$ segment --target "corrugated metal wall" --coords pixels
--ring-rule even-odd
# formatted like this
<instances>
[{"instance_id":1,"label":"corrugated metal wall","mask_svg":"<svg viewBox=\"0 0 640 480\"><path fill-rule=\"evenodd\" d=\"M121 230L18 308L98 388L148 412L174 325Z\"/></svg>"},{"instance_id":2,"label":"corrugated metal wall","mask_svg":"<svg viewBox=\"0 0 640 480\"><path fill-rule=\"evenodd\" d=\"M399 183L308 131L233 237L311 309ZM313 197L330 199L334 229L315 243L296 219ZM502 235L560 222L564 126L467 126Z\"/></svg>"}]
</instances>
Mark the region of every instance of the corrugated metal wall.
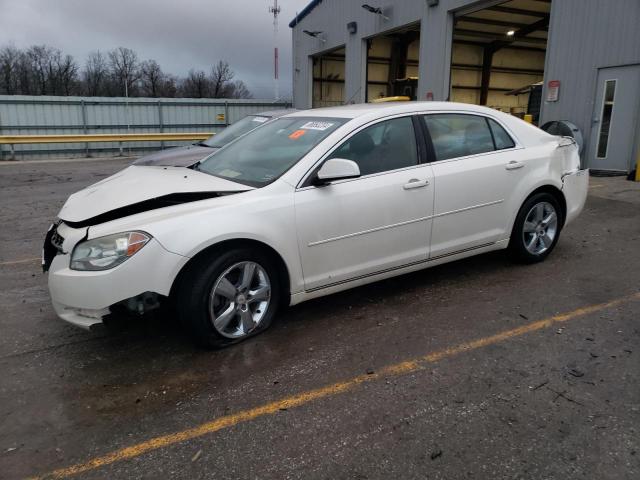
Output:
<instances>
[{"instance_id":1,"label":"corrugated metal wall","mask_svg":"<svg viewBox=\"0 0 640 480\"><path fill-rule=\"evenodd\" d=\"M345 101L356 103L365 101L364 95L367 69L365 39L419 21L420 29L418 98L424 100L428 91L436 101L449 98L451 80L452 39L454 14L471 11L502 3L504 0L441 0L432 8L423 0L398 0L381 4L389 20L373 15L362 8L362 0L324 0L308 15L293 27L293 74L294 104L299 108L310 108L312 98L310 57L337 47L346 46L345 71ZM640 64L640 0L552 0L549 35L544 68L544 81L561 80L560 94L557 102L543 102L540 123L552 120L570 120L582 130L586 142L585 165L590 166L593 117L598 70L608 67ZM627 127L637 131L636 155L640 154L640 112L634 124ZM348 22L357 22L357 33L351 35L346 28ZM318 39L304 34L303 30L322 31ZM457 99L473 102L477 100L470 97ZM536 69L540 67L540 58L535 60ZM537 81L540 77L531 77L529 81ZM546 99L546 84L542 99Z\"/></svg>"},{"instance_id":2,"label":"corrugated metal wall","mask_svg":"<svg viewBox=\"0 0 640 480\"><path fill-rule=\"evenodd\" d=\"M545 68L545 81L560 80L561 84L558 102L545 102L542 113L542 123L551 120L570 120L581 129L586 143L584 158L588 160L592 155L590 144L598 69L640 63L640 0L618 0L612 1L590 0L554 0L552 4L549 45ZM542 99L546 99L546 84ZM637 129L637 124L628 127Z\"/></svg>"},{"instance_id":3,"label":"corrugated metal wall","mask_svg":"<svg viewBox=\"0 0 640 480\"><path fill-rule=\"evenodd\" d=\"M243 117L256 112L286 108L288 104L253 100L217 99L175 99L83 97L27 96L11 96L1 95L0 100L0 135L19 134L69 134L191 132L216 132ZM83 144L62 144L15 145L16 159L41 158L43 154L51 157L84 156L87 152L93 156L119 154L119 146L111 143L99 143ZM161 148L160 142L128 142L123 144L124 152L135 154L145 150ZM9 150L9 145L0 145L0 157L6 157ZM177 145L182 142L172 142L164 147ZM218 120L218 115L225 115L225 120Z\"/></svg>"}]
</instances>

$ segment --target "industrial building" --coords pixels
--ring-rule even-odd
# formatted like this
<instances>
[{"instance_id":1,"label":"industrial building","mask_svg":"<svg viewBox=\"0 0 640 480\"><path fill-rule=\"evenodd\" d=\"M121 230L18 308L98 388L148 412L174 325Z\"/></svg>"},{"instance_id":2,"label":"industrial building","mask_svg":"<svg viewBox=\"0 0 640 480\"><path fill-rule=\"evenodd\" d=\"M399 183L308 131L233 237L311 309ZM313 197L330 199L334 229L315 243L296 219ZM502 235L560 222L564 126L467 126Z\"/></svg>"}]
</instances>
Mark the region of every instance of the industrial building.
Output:
<instances>
[{"instance_id":1,"label":"industrial building","mask_svg":"<svg viewBox=\"0 0 640 480\"><path fill-rule=\"evenodd\" d=\"M578 126L584 139L583 165L594 170L625 173L635 170L640 152L640 1L631 0L313 0L289 24L293 31L293 87L295 108L307 108L373 101L379 97L404 96L419 100L446 100L485 105L520 116L530 114L537 125L558 120L567 120Z\"/></svg>"}]
</instances>

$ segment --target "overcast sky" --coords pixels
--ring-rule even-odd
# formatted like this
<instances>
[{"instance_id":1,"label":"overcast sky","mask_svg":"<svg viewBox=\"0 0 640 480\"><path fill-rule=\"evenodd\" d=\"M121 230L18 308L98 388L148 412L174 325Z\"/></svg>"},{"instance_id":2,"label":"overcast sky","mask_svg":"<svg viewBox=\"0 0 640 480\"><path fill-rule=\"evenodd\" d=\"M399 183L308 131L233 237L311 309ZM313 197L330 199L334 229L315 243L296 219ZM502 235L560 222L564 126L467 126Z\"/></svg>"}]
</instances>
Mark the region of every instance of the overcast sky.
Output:
<instances>
[{"instance_id":1,"label":"overcast sky","mask_svg":"<svg viewBox=\"0 0 640 480\"><path fill-rule=\"evenodd\" d=\"M24 48L34 44L47 44L73 55L82 66L88 52L98 49L105 51L118 46L130 47L137 52L141 60L149 58L157 60L166 72L183 76L192 68L207 70L220 59L228 61L239 79L244 80L256 98L273 98L273 18L267 10L274 0L0 0L0 46L13 43L16 47ZM280 55L280 92L283 97L291 94L291 34L288 24L309 0L279 0L280 7L278 44Z\"/></svg>"}]
</instances>

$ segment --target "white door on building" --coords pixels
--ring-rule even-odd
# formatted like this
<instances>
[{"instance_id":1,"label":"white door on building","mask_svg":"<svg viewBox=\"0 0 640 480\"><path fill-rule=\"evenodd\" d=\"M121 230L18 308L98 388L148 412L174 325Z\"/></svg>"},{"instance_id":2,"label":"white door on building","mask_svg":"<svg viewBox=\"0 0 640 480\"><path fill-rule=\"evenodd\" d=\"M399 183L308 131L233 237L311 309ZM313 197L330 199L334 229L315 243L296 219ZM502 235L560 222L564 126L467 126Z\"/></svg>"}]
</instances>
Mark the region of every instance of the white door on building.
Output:
<instances>
[{"instance_id":1,"label":"white door on building","mask_svg":"<svg viewBox=\"0 0 640 480\"><path fill-rule=\"evenodd\" d=\"M640 65L625 66L600 69L598 73L597 87L589 152L589 169L615 170L627 172L633 169L635 164L634 154L637 142L636 137L639 128L638 121L640 117Z\"/></svg>"}]
</instances>

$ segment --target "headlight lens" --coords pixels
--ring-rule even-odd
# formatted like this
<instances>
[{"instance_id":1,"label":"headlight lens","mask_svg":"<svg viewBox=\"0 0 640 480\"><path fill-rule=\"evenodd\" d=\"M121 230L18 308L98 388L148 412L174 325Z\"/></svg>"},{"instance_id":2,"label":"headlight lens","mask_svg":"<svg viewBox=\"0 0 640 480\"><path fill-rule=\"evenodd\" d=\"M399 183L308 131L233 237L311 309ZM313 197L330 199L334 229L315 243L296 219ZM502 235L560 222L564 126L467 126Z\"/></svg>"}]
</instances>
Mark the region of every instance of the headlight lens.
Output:
<instances>
[{"instance_id":1,"label":"headlight lens","mask_svg":"<svg viewBox=\"0 0 640 480\"><path fill-rule=\"evenodd\" d=\"M106 270L114 267L122 263L139 251L152 237L144 232L125 232L94 239L79 243L74 249L72 253L70 266L71 270L93 271Z\"/></svg>"}]
</instances>

